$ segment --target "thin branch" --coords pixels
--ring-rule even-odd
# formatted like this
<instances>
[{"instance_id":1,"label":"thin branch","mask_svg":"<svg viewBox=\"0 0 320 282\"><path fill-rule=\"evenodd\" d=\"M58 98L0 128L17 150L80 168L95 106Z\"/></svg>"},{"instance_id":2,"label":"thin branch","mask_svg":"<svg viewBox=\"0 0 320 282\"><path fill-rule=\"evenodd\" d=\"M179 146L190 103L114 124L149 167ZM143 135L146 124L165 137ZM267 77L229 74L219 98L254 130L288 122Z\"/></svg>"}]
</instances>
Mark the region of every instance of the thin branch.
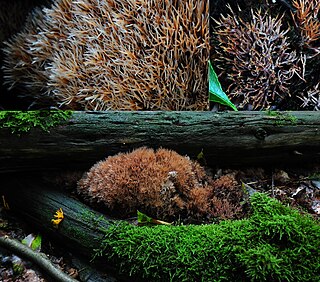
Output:
<instances>
[{"instance_id":1,"label":"thin branch","mask_svg":"<svg viewBox=\"0 0 320 282\"><path fill-rule=\"evenodd\" d=\"M0 246L5 248L13 252L17 255L26 259L32 262L40 268L47 274L55 280L53 281L64 282L78 282L78 280L74 279L63 272L54 266L50 260L42 253L35 252L30 248L24 245L18 241L14 239L10 239L9 237L5 236L0 236Z\"/></svg>"}]
</instances>

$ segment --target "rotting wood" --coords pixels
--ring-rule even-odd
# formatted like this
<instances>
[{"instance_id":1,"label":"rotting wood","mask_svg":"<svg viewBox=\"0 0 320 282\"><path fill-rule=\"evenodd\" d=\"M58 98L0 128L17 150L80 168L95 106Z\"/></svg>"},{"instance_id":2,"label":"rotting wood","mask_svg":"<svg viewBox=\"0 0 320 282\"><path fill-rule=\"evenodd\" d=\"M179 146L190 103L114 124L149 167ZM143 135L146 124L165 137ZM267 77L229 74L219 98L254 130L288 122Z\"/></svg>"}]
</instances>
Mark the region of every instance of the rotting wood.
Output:
<instances>
[{"instance_id":1,"label":"rotting wood","mask_svg":"<svg viewBox=\"0 0 320 282\"><path fill-rule=\"evenodd\" d=\"M163 147L175 150L179 153L194 158L202 151L208 164L221 166L236 165L251 165L288 164L320 161L320 112L280 112L275 114L266 112L138 112L111 111L109 112L75 112L70 120L63 125L50 129L49 133L36 129L26 134L14 135L7 129L0 129L0 173L7 172L49 170L70 168L77 169L88 169L96 162L110 155L128 151L138 147L145 146L155 148Z\"/></svg>"}]
</instances>

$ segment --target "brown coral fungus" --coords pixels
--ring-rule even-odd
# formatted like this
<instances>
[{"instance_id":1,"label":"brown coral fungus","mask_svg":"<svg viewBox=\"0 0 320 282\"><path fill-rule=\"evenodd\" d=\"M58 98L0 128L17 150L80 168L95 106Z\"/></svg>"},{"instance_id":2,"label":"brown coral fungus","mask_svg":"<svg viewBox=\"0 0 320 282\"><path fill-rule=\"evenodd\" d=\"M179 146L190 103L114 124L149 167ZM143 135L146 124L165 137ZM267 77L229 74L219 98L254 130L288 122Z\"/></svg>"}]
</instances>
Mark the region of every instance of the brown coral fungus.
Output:
<instances>
[{"instance_id":1,"label":"brown coral fungus","mask_svg":"<svg viewBox=\"0 0 320 282\"><path fill-rule=\"evenodd\" d=\"M265 109L277 104L290 95L289 88L291 82L294 75L298 71L298 67L296 66L297 58L296 52L290 49L287 34L289 30L283 28L282 21L282 16L276 15L272 15L269 10L251 9L250 18L247 22L240 16L241 10L236 13L229 6L229 14L215 21L215 25L214 33L216 41L214 58L216 66L221 72L221 78L225 79L229 86L227 92L235 103L241 108L248 109Z\"/></svg>"},{"instance_id":2,"label":"brown coral fungus","mask_svg":"<svg viewBox=\"0 0 320 282\"><path fill-rule=\"evenodd\" d=\"M51 8L35 11L24 30L7 43L4 51L6 55L4 70L6 82L10 87L17 86L22 87L40 103L48 98L51 105L66 108L92 110L207 110L207 61L209 57L209 4L207 0L176 0L172 1L160 0L83 0L77 1L59 0L54 2Z\"/></svg>"},{"instance_id":3,"label":"brown coral fungus","mask_svg":"<svg viewBox=\"0 0 320 282\"><path fill-rule=\"evenodd\" d=\"M300 34L301 43L302 47L311 48L314 43L319 42L320 36L320 23L319 19L320 7L320 0L293 0L292 3L296 11L291 13L294 20L295 24L298 29ZM320 51L318 48L318 54Z\"/></svg>"},{"instance_id":4,"label":"brown coral fungus","mask_svg":"<svg viewBox=\"0 0 320 282\"><path fill-rule=\"evenodd\" d=\"M237 204L231 203L228 198L218 200L214 197L214 187L209 184L213 181L205 174L204 169L196 162L173 151L162 149L156 151L146 148L140 148L128 154L121 153L115 156L108 157L106 160L99 162L90 169L78 183L78 192L85 200L95 207L115 216L124 218L136 215L137 209L153 217L167 220L186 219L202 220L214 217L231 218L236 214L232 211L237 210ZM215 204L222 201L228 206L222 207Z\"/></svg>"},{"instance_id":5,"label":"brown coral fungus","mask_svg":"<svg viewBox=\"0 0 320 282\"><path fill-rule=\"evenodd\" d=\"M301 107L304 108L308 108L312 110L319 111L320 111L320 81L319 83L312 88L313 89L308 90L306 94L304 95L299 96L299 97L302 101L302 103Z\"/></svg>"}]
</instances>

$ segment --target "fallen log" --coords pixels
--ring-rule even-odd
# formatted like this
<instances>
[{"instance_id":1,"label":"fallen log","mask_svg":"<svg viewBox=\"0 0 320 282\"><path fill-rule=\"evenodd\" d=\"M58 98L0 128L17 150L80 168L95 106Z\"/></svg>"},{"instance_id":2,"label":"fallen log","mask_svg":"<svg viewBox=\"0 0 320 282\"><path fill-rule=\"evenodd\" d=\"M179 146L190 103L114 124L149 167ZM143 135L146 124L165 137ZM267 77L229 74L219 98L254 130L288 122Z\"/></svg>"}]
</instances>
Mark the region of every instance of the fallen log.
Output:
<instances>
[{"instance_id":1,"label":"fallen log","mask_svg":"<svg viewBox=\"0 0 320 282\"><path fill-rule=\"evenodd\" d=\"M48 183L40 182L35 182L34 178L30 179L26 178L23 182L9 179L1 184L1 188L2 204L9 212L13 212L35 229L34 232L38 230L69 251L73 251L77 254L87 259L87 261L91 261L101 246L101 243L109 226L117 222L117 221L92 209L61 190L57 190L56 187L48 187ZM116 273L115 266L104 264L103 269L118 278L127 279ZM58 225L54 225L52 221L56 213L61 207L64 218ZM95 262L99 267L99 258Z\"/></svg>"},{"instance_id":2,"label":"fallen log","mask_svg":"<svg viewBox=\"0 0 320 282\"><path fill-rule=\"evenodd\" d=\"M0 129L0 173L8 172L48 170L69 168L78 169L88 169L97 161L120 152L129 151L135 148L143 146L156 148L161 147L175 150L181 154L186 154L194 159L202 151L208 164L223 166L286 164L320 161L320 112L223 112L219 113L211 112L135 112L111 111L109 112L74 112L69 120L63 124L50 129L50 133L34 127L30 132L18 135L11 133L9 129Z\"/></svg>"},{"instance_id":3,"label":"fallen log","mask_svg":"<svg viewBox=\"0 0 320 282\"><path fill-rule=\"evenodd\" d=\"M15 181L3 183L1 189L2 200L5 201L9 210L18 213L20 217L48 234L72 249L76 249L78 253L87 257L93 257L95 249L99 249L104 234L103 229L107 229L110 224L112 224L113 220L100 213L93 210L84 204L63 192L48 186L47 183L40 182L36 183L34 179L24 179L24 182ZM58 225L54 225L52 221L56 213L61 207L64 218Z\"/></svg>"}]
</instances>

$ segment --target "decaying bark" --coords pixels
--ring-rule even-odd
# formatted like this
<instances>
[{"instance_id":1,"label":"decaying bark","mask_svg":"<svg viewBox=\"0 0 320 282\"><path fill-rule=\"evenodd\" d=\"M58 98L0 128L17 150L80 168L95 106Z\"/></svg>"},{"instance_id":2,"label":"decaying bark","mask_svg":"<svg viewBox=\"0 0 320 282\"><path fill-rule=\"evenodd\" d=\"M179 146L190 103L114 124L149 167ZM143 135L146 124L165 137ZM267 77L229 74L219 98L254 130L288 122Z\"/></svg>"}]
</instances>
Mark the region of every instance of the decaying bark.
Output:
<instances>
[{"instance_id":1,"label":"decaying bark","mask_svg":"<svg viewBox=\"0 0 320 282\"><path fill-rule=\"evenodd\" d=\"M111 112L75 112L70 120L63 125L50 129L49 133L36 129L26 134L14 135L7 129L0 129L0 173L14 171L32 171L62 169L68 168L77 169L87 169L99 160L111 155L143 146L156 148L161 147L175 150L182 155L186 154L195 159L199 153L203 152L208 165L228 166L233 165L266 165L283 163L287 164L320 161L320 112L284 112L278 113L258 112L138 112L109 111Z\"/></svg>"}]
</instances>

